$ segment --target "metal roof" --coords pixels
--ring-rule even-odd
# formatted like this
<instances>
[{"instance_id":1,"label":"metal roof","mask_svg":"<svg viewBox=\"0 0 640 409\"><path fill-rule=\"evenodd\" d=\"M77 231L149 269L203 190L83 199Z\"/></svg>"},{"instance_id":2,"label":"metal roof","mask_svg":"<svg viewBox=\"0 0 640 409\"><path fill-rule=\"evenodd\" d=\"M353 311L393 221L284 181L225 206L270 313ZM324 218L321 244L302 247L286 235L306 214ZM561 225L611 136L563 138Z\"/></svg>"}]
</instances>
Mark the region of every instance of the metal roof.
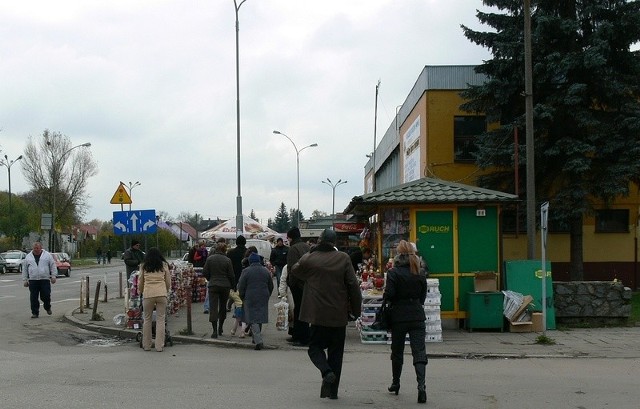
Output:
<instances>
[{"instance_id":1,"label":"metal roof","mask_svg":"<svg viewBox=\"0 0 640 409\"><path fill-rule=\"evenodd\" d=\"M368 216L376 213L378 207L382 206L428 204L466 204L515 202L519 201L519 196L497 191L431 178L423 178L390 188L354 197L344 211L345 214Z\"/></svg>"}]
</instances>

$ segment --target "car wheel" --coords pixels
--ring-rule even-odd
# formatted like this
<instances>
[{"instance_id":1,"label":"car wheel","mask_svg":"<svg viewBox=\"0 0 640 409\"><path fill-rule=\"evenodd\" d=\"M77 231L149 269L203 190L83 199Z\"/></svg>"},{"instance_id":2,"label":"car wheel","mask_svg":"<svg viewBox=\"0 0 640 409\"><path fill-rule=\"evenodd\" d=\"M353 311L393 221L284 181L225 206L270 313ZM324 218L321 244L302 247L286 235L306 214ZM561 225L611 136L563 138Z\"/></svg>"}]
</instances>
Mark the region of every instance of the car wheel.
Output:
<instances>
[{"instance_id":1,"label":"car wheel","mask_svg":"<svg viewBox=\"0 0 640 409\"><path fill-rule=\"evenodd\" d=\"M6 269L5 266L1 266L3 267L0 267L0 274L4 274L6 273Z\"/></svg>"},{"instance_id":2,"label":"car wheel","mask_svg":"<svg viewBox=\"0 0 640 409\"><path fill-rule=\"evenodd\" d=\"M65 276L68 277L70 276L70 268L66 270Z\"/></svg>"}]
</instances>

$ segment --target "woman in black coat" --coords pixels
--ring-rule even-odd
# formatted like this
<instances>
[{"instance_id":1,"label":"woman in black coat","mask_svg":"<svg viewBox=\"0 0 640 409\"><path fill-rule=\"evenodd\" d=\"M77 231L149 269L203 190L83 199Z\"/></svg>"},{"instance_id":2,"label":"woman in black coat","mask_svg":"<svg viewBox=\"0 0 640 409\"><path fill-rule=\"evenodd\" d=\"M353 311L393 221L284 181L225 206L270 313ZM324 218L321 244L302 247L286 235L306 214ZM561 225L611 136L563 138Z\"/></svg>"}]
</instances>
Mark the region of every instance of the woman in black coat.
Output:
<instances>
[{"instance_id":1,"label":"woman in black coat","mask_svg":"<svg viewBox=\"0 0 640 409\"><path fill-rule=\"evenodd\" d=\"M425 378L427 359L425 341L426 332L424 307L427 291L426 272L421 265L421 261L416 254L415 247L412 243L402 240L398 245L393 267L387 271L386 285L382 301L390 304L391 328L392 341L391 346L392 376L392 384L388 387L389 392L398 394L400 387L400 379L402 371L405 340L406 334L409 334L410 344L418 386L418 403L426 403L426 395Z\"/></svg>"}]
</instances>

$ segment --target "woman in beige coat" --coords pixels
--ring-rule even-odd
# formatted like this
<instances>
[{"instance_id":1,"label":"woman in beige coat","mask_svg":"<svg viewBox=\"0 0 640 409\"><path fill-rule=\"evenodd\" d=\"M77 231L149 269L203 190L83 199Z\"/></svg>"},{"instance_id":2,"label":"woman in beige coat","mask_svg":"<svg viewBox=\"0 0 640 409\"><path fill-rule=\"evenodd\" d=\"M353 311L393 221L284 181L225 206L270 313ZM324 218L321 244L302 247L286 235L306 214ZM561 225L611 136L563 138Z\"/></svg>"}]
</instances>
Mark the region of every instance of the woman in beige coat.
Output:
<instances>
[{"instance_id":1,"label":"woman in beige coat","mask_svg":"<svg viewBox=\"0 0 640 409\"><path fill-rule=\"evenodd\" d=\"M145 256L140 268L139 288L143 296L143 310L144 316L142 346L145 351L150 351L152 343L152 315L155 307L156 312L156 332L155 349L159 352L163 352L165 337L165 319L167 303L167 295L170 288L171 279L168 264L158 249L154 247L149 249Z\"/></svg>"}]
</instances>

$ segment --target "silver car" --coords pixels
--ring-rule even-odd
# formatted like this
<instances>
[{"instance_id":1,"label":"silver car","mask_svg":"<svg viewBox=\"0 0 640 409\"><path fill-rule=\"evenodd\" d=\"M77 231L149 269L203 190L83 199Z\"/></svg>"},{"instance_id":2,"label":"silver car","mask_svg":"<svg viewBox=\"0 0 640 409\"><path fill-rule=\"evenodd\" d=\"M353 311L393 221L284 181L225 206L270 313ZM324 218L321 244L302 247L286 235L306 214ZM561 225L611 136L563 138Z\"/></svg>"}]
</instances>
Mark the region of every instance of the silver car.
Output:
<instances>
[{"instance_id":1,"label":"silver car","mask_svg":"<svg viewBox=\"0 0 640 409\"><path fill-rule=\"evenodd\" d=\"M26 257L27 253L19 250L11 250L1 254L6 261L6 272L13 272L22 273L22 262Z\"/></svg>"}]
</instances>

